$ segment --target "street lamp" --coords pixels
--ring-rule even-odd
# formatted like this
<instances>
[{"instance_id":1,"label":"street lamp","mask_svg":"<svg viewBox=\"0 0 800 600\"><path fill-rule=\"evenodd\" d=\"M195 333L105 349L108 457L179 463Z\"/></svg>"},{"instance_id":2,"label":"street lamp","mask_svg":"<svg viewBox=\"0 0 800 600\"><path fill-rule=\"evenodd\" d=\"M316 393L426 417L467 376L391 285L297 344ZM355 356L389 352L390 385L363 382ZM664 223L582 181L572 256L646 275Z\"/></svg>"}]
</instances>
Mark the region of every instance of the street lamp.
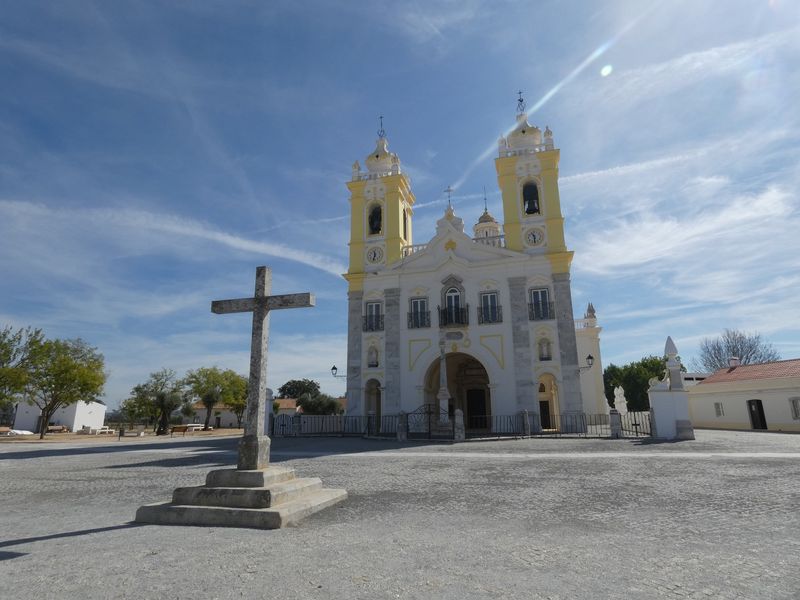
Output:
<instances>
[{"instance_id":1,"label":"street lamp","mask_svg":"<svg viewBox=\"0 0 800 600\"><path fill-rule=\"evenodd\" d=\"M583 371L586 370L591 369L594 363L594 358L590 353L586 358L586 365L588 366L580 367L579 366L579 371Z\"/></svg>"},{"instance_id":2,"label":"street lamp","mask_svg":"<svg viewBox=\"0 0 800 600\"><path fill-rule=\"evenodd\" d=\"M334 364L331 368L331 373L333 377L338 378L347 378L347 375L338 375L338 370L337 368Z\"/></svg>"}]
</instances>

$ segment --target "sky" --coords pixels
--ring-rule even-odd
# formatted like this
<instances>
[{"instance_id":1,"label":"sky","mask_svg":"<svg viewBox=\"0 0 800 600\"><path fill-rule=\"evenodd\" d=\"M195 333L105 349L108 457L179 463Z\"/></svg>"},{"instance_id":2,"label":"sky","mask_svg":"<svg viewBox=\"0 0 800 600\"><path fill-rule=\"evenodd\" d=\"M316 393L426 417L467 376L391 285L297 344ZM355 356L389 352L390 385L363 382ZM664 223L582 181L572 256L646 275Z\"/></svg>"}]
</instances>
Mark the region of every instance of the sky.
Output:
<instances>
[{"instance_id":1,"label":"sky","mask_svg":"<svg viewBox=\"0 0 800 600\"><path fill-rule=\"evenodd\" d=\"M731 327L760 333L786 358L800 357L800 100L800 3L790 0L727 0L353 1L51 2L0 0L0 326L39 326L50 338L83 338L104 353L108 375L105 400L114 407L154 370L217 366L248 373L251 318L247 314L213 315L210 300L251 296L258 264L272 267L273 293L314 292L317 307L274 312L271 317L268 385L275 389L292 378L315 378L327 394L344 394L344 380L331 377L330 366L346 364L346 271L351 164L372 152L381 114L391 151L398 153L415 191L414 243L428 242L447 202L443 190L452 184L455 210L469 227L483 211L485 185L490 213L502 215L493 161L497 138L514 124L517 92L522 89L532 123L552 128L560 153L560 193L568 247L573 250L572 289L576 318L593 302L601 326L602 364L622 364L661 352L671 335L686 363L697 354L700 341Z\"/></svg>"}]
</instances>

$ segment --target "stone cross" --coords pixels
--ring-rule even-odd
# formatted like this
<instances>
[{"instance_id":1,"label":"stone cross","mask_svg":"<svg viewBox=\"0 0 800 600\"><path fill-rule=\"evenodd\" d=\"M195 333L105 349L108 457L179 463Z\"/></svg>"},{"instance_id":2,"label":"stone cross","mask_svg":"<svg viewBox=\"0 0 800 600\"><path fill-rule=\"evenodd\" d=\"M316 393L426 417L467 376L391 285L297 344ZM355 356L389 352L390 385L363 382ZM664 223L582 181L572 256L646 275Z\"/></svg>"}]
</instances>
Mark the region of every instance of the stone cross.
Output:
<instances>
[{"instance_id":1,"label":"stone cross","mask_svg":"<svg viewBox=\"0 0 800 600\"><path fill-rule=\"evenodd\" d=\"M249 379L247 405L244 422L244 434L239 443L238 460L238 470L256 470L266 468L269 462L270 439L265 433L266 399L266 375L268 336L268 319L270 310L309 307L315 306L314 294L306 293L270 296L271 286L271 270L265 266L258 266L256 272L255 297L212 301L211 311L216 314L226 314L244 312L253 312L253 319Z\"/></svg>"}]
</instances>

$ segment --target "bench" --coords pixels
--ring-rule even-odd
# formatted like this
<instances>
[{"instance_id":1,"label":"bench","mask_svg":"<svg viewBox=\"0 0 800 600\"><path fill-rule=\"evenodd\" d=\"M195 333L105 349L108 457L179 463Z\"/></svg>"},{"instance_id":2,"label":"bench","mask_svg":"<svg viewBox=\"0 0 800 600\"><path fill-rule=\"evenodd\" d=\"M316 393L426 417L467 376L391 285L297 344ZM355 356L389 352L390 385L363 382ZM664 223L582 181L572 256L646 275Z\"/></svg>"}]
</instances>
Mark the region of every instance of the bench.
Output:
<instances>
[{"instance_id":1,"label":"bench","mask_svg":"<svg viewBox=\"0 0 800 600\"><path fill-rule=\"evenodd\" d=\"M187 431L189 431L189 426L187 425L176 425L171 427L171 429L170 433L171 437L177 432L178 433L183 433L183 436L185 436Z\"/></svg>"},{"instance_id":2,"label":"bench","mask_svg":"<svg viewBox=\"0 0 800 600\"><path fill-rule=\"evenodd\" d=\"M0 436L8 436L12 435L11 432L11 428L6 426L0 426Z\"/></svg>"},{"instance_id":3,"label":"bench","mask_svg":"<svg viewBox=\"0 0 800 600\"><path fill-rule=\"evenodd\" d=\"M116 430L108 428L107 426L103 426L95 429L89 429L89 433L94 435L105 434L109 434L114 435L116 432Z\"/></svg>"},{"instance_id":4,"label":"bench","mask_svg":"<svg viewBox=\"0 0 800 600\"><path fill-rule=\"evenodd\" d=\"M48 425L47 429L47 433L56 433L69 432L69 428L65 426L61 425Z\"/></svg>"}]
</instances>

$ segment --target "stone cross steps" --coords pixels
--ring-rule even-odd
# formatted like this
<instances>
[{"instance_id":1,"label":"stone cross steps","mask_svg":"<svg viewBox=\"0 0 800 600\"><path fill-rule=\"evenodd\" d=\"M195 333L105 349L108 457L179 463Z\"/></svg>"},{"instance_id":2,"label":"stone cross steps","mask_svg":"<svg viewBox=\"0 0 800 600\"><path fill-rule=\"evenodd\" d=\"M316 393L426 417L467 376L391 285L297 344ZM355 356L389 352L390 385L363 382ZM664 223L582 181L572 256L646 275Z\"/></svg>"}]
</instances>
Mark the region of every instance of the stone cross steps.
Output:
<instances>
[{"instance_id":1,"label":"stone cross steps","mask_svg":"<svg viewBox=\"0 0 800 600\"><path fill-rule=\"evenodd\" d=\"M172 502L151 504L140 507L136 515L136 521L157 524L221 526L275 529L292 524L307 516L345 499L348 493L342 489L323 489L320 478L296 478L294 469L271 466L260 470L242 470L226 469L211 471L208 475L204 486L178 488L174 490Z\"/></svg>"}]
</instances>

